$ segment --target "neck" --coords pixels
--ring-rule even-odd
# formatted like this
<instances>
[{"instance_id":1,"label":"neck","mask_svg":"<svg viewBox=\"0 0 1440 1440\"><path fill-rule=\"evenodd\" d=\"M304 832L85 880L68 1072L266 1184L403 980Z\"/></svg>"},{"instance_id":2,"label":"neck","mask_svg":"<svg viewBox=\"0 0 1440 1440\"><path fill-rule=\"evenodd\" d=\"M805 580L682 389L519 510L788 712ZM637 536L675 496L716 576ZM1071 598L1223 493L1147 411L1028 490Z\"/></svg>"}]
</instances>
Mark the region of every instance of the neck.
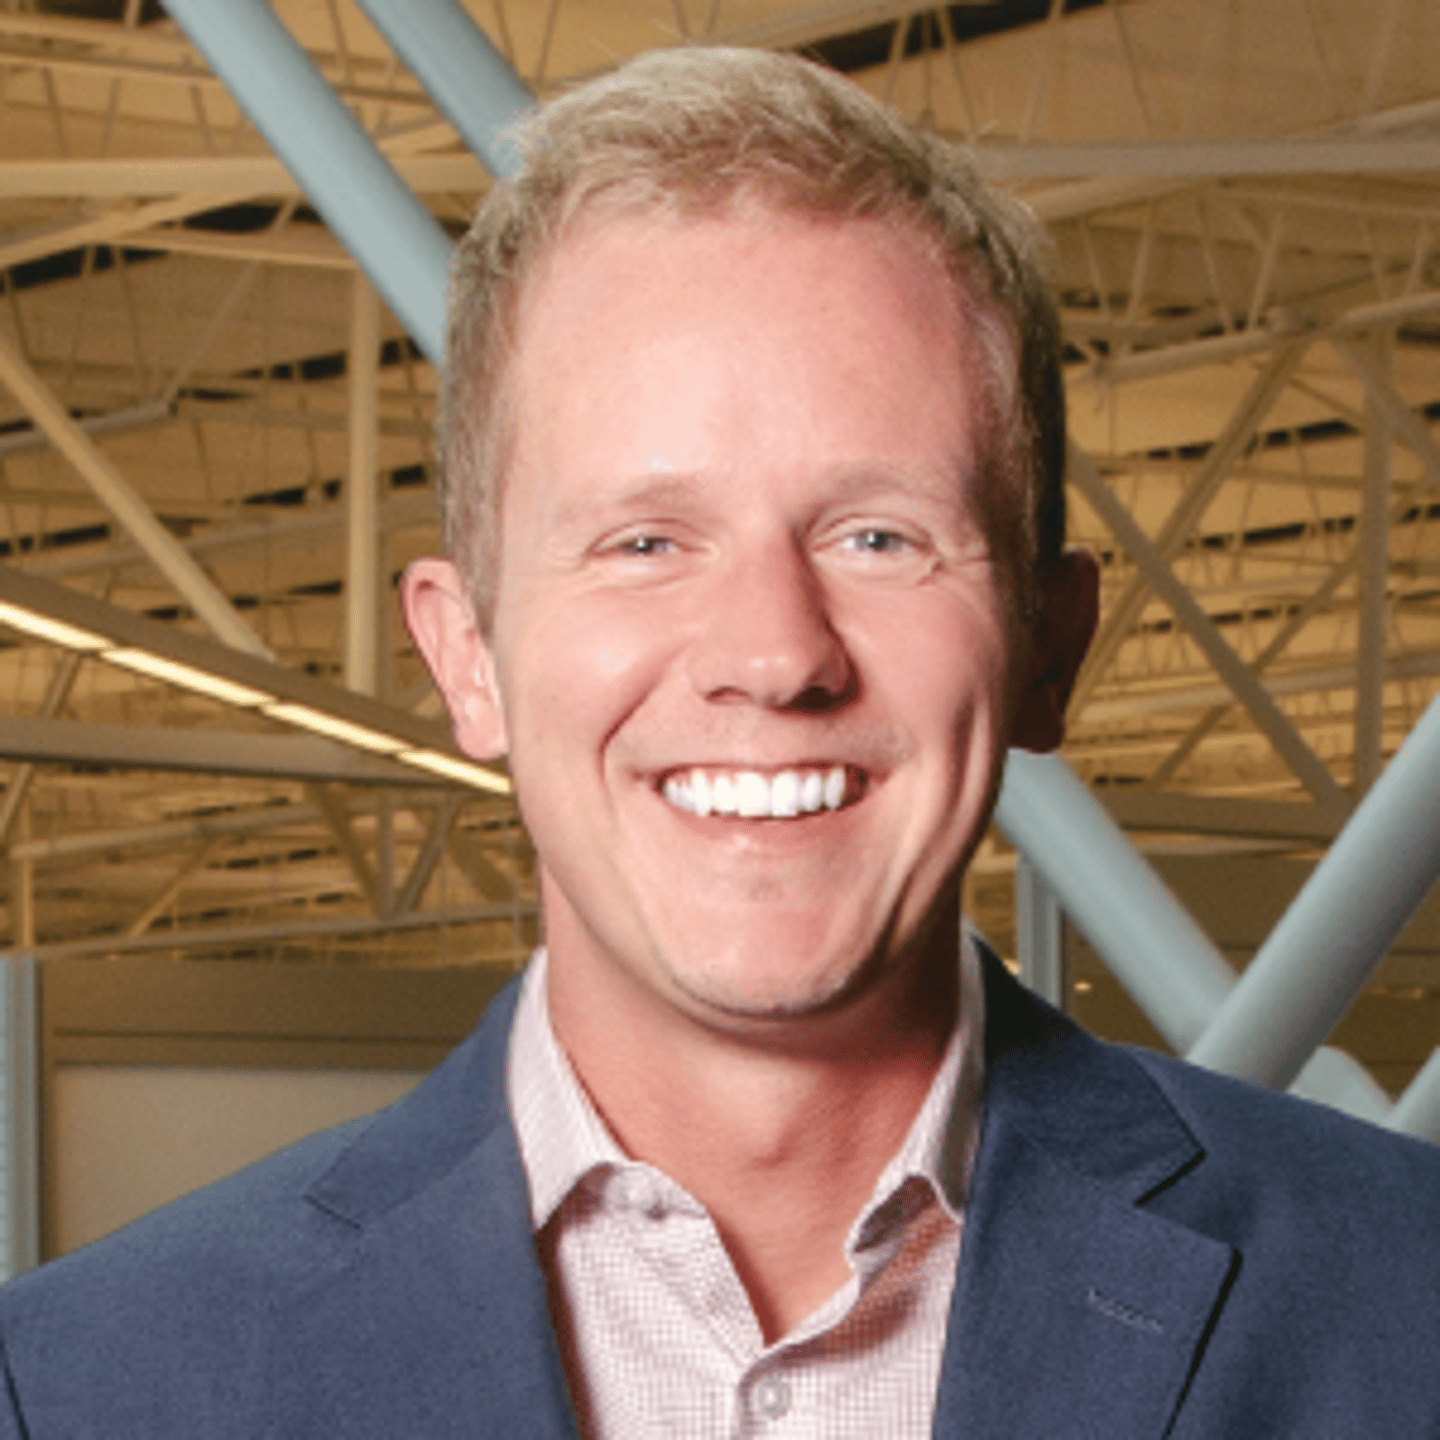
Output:
<instances>
[{"instance_id":1,"label":"neck","mask_svg":"<svg viewBox=\"0 0 1440 1440\"><path fill-rule=\"evenodd\" d=\"M706 1206L744 1285L767 1342L783 1335L832 1294L849 1277L843 1247L848 1231L916 1116L941 1062L958 1006L958 932L947 925L914 966L897 967L893 981L832 1012L756 1027L707 1024L666 1004L610 965L599 978L581 956L551 948L548 997L555 1031L593 1102L627 1153L662 1170Z\"/></svg>"}]
</instances>

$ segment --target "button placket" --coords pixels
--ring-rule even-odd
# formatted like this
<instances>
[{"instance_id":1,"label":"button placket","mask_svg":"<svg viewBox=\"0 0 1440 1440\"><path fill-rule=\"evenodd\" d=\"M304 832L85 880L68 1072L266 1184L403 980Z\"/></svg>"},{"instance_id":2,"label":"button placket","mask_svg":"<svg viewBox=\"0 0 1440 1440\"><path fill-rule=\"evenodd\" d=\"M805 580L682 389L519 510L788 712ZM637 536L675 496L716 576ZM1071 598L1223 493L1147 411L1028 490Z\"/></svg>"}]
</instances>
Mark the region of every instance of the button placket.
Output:
<instances>
[{"instance_id":1,"label":"button placket","mask_svg":"<svg viewBox=\"0 0 1440 1440\"><path fill-rule=\"evenodd\" d=\"M766 1421L778 1420L788 1413L792 1402L791 1386L784 1376L773 1371L762 1376L755 1385L752 1392L752 1404L756 1413Z\"/></svg>"}]
</instances>

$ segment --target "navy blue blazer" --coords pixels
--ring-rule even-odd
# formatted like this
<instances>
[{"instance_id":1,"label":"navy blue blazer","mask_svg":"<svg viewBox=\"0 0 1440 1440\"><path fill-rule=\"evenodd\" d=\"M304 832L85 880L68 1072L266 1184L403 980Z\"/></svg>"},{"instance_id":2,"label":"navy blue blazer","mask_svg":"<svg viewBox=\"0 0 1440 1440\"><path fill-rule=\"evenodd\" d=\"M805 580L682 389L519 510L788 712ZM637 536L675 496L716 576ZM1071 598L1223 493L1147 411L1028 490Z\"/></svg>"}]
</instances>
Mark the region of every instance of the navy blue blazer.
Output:
<instances>
[{"instance_id":1,"label":"navy blue blazer","mask_svg":"<svg viewBox=\"0 0 1440 1440\"><path fill-rule=\"evenodd\" d=\"M1391 1136L1323 1108L1244 1087L1162 1057L1099 1043L1024 991L987 958L987 1101L939 1387L934 1435L966 1440L1071 1437L1305 1437L1440 1437L1440 1149ZM514 987L492 1006L475 1034L411 1096L378 1116L313 1138L0 1290L6 1393L0 1397L0 1440L257 1440L417 1440L464 1436L559 1440L576 1434L532 1239L523 1173L505 1102L505 1056Z\"/></svg>"}]
</instances>

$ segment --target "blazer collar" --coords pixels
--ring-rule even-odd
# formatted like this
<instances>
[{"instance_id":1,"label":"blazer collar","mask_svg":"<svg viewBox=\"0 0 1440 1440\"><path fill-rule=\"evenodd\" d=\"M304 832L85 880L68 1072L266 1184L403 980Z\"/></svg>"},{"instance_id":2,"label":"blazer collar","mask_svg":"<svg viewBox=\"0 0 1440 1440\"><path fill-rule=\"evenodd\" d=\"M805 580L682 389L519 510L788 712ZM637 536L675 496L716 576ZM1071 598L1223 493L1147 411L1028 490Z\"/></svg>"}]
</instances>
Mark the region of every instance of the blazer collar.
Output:
<instances>
[{"instance_id":1,"label":"blazer collar","mask_svg":"<svg viewBox=\"0 0 1440 1440\"><path fill-rule=\"evenodd\" d=\"M1144 1209L1146 1200L1204 1162L1201 1146L1136 1060L1090 1037L1024 990L987 954L985 1110L937 1401L934 1435L980 1440L1026 1434L1165 1434L1238 1261L1231 1248ZM575 1432L531 1229L525 1180L505 1098L506 1049L517 992L512 986L493 1003L475 1034L408 1099L376 1119L309 1192L310 1203L348 1231L277 1334L277 1343L306 1360L276 1399L291 1417L311 1409L361 1440L407 1433L522 1433L537 1440L573 1440ZM344 1348L318 1343L335 1332L348 1335Z\"/></svg>"},{"instance_id":2,"label":"blazer collar","mask_svg":"<svg viewBox=\"0 0 1440 1440\"><path fill-rule=\"evenodd\" d=\"M1143 1209L1146 1200L1203 1162L1203 1149L1140 1065L1123 1051L1094 1040L1020 987L991 955L986 955L987 1086L983 1130L962 1245L934 1431L936 1436L1092 1435L1162 1436L1170 1425L1236 1264L1232 1248Z\"/></svg>"},{"instance_id":3,"label":"blazer collar","mask_svg":"<svg viewBox=\"0 0 1440 1440\"><path fill-rule=\"evenodd\" d=\"M344 1434L360 1440L389 1440L398 1435L523 1435L534 1440L575 1440L576 1431L533 1239L526 1184L505 1097L506 1051L517 991L512 985L493 1002L476 1032L406 1100L377 1117L306 1195L310 1203L348 1232L348 1242L332 1243L306 1294L295 1298L279 1342L295 1357L291 1373L282 1354L276 1366L289 1381L275 1399L290 1434ZM345 1344L325 1343L341 1334Z\"/></svg>"}]
</instances>

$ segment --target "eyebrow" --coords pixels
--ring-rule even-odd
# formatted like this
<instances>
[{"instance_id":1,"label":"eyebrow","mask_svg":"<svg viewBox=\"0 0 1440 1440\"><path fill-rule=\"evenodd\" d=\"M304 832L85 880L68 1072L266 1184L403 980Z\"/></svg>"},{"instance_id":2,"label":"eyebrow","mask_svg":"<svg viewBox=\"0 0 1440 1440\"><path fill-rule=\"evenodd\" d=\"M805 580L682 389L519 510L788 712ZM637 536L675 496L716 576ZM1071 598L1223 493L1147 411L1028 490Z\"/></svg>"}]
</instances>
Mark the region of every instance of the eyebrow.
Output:
<instances>
[{"instance_id":1,"label":"eyebrow","mask_svg":"<svg viewBox=\"0 0 1440 1440\"><path fill-rule=\"evenodd\" d=\"M693 502L696 496L704 492L705 483L694 473L669 471L662 474L648 474L636 477L633 481L607 491L598 499L593 495L572 496L558 502L551 518L557 528L566 528L600 511L606 513L635 512Z\"/></svg>"},{"instance_id":2,"label":"eyebrow","mask_svg":"<svg viewBox=\"0 0 1440 1440\"><path fill-rule=\"evenodd\" d=\"M559 532L587 522L597 515L608 517L693 508L717 482L691 470L640 474L597 497L592 494L572 496L558 501L551 517L553 530ZM837 462L827 479L831 487L829 503L847 504L888 493L908 493L961 510L966 509L967 477L957 465L953 470L901 464L879 459Z\"/></svg>"}]
</instances>

